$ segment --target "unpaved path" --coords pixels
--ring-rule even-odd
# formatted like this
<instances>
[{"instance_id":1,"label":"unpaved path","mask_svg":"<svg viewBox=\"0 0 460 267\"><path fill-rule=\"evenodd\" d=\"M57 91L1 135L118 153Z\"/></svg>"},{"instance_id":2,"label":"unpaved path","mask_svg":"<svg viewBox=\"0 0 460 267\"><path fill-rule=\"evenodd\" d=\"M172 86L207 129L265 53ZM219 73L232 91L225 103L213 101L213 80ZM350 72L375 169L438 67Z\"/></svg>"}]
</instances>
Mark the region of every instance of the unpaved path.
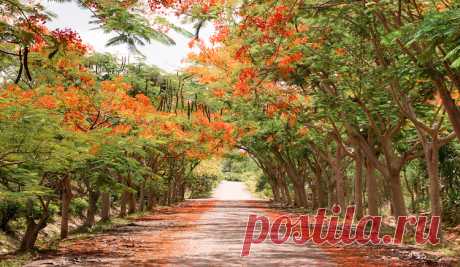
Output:
<instances>
[{"instance_id":1,"label":"unpaved path","mask_svg":"<svg viewBox=\"0 0 460 267\"><path fill-rule=\"evenodd\" d=\"M298 246L289 242L282 245L275 245L269 242L253 245L250 257L240 257L247 220L249 214L267 215L272 217L277 215L277 211L269 210L267 202L254 199L242 183L234 182L222 182L214 192L213 198L206 200L190 200L177 207L160 210L156 213L137 220L127 226L121 227L113 231L86 239L73 242L65 242L56 253L43 256L38 260L26 266L182 266L404 266L408 264L396 259L391 259L373 255L364 249L345 249L321 248L310 245Z\"/></svg>"}]
</instances>

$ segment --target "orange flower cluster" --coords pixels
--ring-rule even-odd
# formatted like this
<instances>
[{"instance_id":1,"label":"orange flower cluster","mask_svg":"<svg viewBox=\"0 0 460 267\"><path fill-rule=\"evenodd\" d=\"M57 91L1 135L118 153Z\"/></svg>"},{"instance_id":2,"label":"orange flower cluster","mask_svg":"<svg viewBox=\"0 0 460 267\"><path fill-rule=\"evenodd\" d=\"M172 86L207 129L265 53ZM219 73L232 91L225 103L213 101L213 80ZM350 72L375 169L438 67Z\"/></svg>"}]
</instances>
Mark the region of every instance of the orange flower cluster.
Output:
<instances>
[{"instance_id":1,"label":"orange flower cluster","mask_svg":"<svg viewBox=\"0 0 460 267\"><path fill-rule=\"evenodd\" d=\"M210 42L214 44L222 42L227 38L230 32L230 30L228 26L224 25L216 25L215 28L216 28L216 32L212 37L211 35Z\"/></svg>"},{"instance_id":2,"label":"orange flower cluster","mask_svg":"<svg viewBox=\"0 0 460 267\"><path fill-rule=\"evenodd\" d=\"M165 10L175 10L176 15L180 15L184 14L194 8L198 8L202 14L207 14L211 9L219 4L223 4L226 0L166 0L148 0L148 3L151 10L160 13Z\"/></svg>"},{"instance_id":3,"label":"orange flower cluster","mask_svg":"<svg viewBox=\"0 0 460 267\"><path fill-rule=\"evenodd\" d=\"M291 55L287 55L281 58L279 62L279 64L280 68L289 65L289 64L297 62L302 59L303 55L302 52L297 52Z\"/></svg>"},{"instance_id":4,"label":"orange flower cluster","mask_svg":"<svg viewBox=\"0 0 460 267\"><path fill-rule=\"evenodd\" d=\"M88 50L88 48L83 42L79 35L74 31L68 28L64 28L66 29L57 29L51 32L52 36L53 36L62 44L67 48L65 49L71 49L75 51L77 51L83 55L84 53L85 55Z\"/></svg>"},{"instance_id":5,"label":"orange flower cluster","mask_svg":"<svg viewBox=\"0 0 460 267\"><path fill-rule=\"evenodd\" d=\"M252 68L245 68L240 72L239 79L236 84L235 86L235 90L234 94L239 96L246 95L249 93L250 89L249 83L255 78L256 78L256 73L254 69Z\"/></svg>"}]
</instances>

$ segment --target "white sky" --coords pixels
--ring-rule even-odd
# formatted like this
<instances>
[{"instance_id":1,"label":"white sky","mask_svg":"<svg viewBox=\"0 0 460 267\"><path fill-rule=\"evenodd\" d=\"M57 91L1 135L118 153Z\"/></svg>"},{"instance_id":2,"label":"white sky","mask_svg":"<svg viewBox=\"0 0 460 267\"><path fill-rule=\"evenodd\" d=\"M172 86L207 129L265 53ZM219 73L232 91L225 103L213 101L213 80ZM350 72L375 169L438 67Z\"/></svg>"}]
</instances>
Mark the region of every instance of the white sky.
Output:
<instances>
[{"instance_id":1,"label":"white sky","mask_svg":"<svg viewBox=\"0 0 460 267\"><path fill-rule=\"evenodd\" d=\"M73 2L61 3L43 1L43 5L50 11L58 16L46 25L52 30L56 28L71 28L79 33L84 43L91 45L96 52L109 52L121 56L130 56L130 61L136 57L130 53L124 45L107 47L105 45L111 36L98 29L93 29L97 26L88 22L92 20L90 11L81 8ZM146 63L155 65L167 71L172 72L180 70L183 60L191 50L188 45L190 39L171 30L168 35L175 40L176 45L170 46L163 45L159 43L153 42L143 47L138 48L146 58ZM200 37L207 40L212 33L211 27L207 27L200 32ZM193 32L191 25L185 25L183 26Z\"/></svg>"}]
</instances>

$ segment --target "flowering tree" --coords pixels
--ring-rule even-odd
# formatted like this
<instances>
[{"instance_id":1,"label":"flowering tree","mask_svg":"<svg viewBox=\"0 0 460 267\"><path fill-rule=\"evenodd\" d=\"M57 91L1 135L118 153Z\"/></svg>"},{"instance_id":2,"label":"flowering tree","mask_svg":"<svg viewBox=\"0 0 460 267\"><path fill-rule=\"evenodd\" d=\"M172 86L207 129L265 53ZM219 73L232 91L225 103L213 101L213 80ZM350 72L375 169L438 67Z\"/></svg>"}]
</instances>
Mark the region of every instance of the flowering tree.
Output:
<instances>
[{"instance_id":1,"label":"flowering tree","mask_svg":"<svg viewBox=\"0 0 460 267\"><path fill-rule=\"evenodd\" d=\"M441 180L438 173L438 150L458 136L457 125L457 50L455 28L457 21L452 14L458 12L458 5L450 1L435 3L428 1L396 1L392 3L377 1L356 2L352 1L330 2L314 1L310 4L303 1L246 1L242 3L219 3L219 25L211 47L202 46L200 52L189 58L196 64L188 69L198 81L212 89L215 97L225 103L226 119L247 118L245 122L235 121L240 127L252 125L254 130L238 139L239 144L255 158L272 181L273 196L280 197L280 187L273 182L280 176L293 185L296 205L316 207L320 203L357 204L358 214L363 214L365 205L369 214L377 214L380 206L389 199L394 216L407 214L405 190L413 191L408 183L405 189L400 178L414 160L426 163L430 190L430 204L432 215L442 215L441 193ZM331 190L325 201L319 193L326 186ZM308 203L304 187L309 182L307 193L312 195L313 203ZM276 165L282 166L282 175L269 170L279 168ZM275 160L276 164L270 168L265 165ZM384 192L378 192L379 185L385 187ZM365 192L367 204L363 202Z\"/></svg>"}]
</instances>

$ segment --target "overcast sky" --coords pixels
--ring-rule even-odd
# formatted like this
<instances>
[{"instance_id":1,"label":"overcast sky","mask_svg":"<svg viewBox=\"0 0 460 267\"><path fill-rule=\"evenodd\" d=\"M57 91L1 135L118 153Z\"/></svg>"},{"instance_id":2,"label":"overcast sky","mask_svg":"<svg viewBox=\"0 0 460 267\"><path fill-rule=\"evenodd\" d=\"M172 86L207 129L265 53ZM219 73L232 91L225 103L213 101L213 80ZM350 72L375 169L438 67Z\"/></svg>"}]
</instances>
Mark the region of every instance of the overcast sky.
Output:
<instances>
[{"instance_id":1,"label":"overcast sky","mask_svg":"<svg viewBox=\"0 0 460 267\"><path fill-rule=\"evenodd\" d=\"M70 28L78 32L84 42L92 46L96 52L108 52L113 53L119 56L129 56L133 59L136 55L131 55L125 46L119 46L105 47L107 41L111 36L98 29L94 29L96 25L88 24L92 19L89 11L81 8L73 2L67 3L60 3L43 1L44 6L50 11L58 16L47 24L50 29L61 28ZM183 60L191 50L188 46L189 38L183 36L172 31L168 34L175 40L176 45L172 46L167 46L154 42L148 45L139 48L146 57L146 62L157 66L169 72L175 72L181 68ZM200 37L207 39L211 34L212 30L208 27L200 33ZM192 30L190 25L185 25L185 28Z\"/></svg>"}]
</instances>

